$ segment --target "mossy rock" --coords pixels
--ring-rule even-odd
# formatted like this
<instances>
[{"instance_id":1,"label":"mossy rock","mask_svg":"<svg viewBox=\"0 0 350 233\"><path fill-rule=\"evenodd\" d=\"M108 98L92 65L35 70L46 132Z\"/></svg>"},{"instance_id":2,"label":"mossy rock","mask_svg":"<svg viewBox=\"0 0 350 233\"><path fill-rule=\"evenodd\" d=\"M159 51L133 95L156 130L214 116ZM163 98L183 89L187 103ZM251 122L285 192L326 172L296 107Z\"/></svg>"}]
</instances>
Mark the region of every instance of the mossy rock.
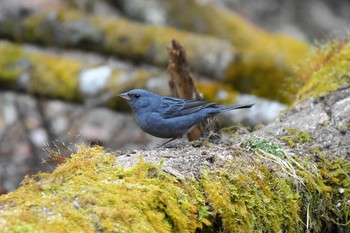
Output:
<instances>
[{"instance_id":1,"label":"mossy rock","mask_svg":"<svg viewBox=\"0 0 350 233\"><path fill-rule=\"evenodd\" d=\"M11 43L1 42L0 45L0 53L2 54L0 57L0 84L4 85L9 88L25 90L33 94L53 98L58 98L73 101L77 101L81 99L81 94L78 89L78 76L83 66L83 64L75 60L62 58L46 54L42 54L37 52L29 52L20 46Z\"/></svg>"},{"instance_id":2,"label":"mossy rock","mask_svg":"<svg viewBox=\"0 0 350 233\"><path fill-rule=\"evenodd\" d=\"M298 66L298 72L304 81L305 79L305 84L298 94L297 103L310 97L317 98L322 97L339 88L349 86L350 84L350 44L349 40L334 40L319 46L303 63L303 65Z\"/></svg>"},{"instance_id":3,"label":"mossy rock","mask_svg":"<svg viewBox=\"0 0 350 233\"><path fill-rule=\"evenodd\" d=\"M17 191L1 197L1 218L5 221L0 221L1 232L100 232L169 232L173 231L184 232L194 232L196 228L202 227L203 223L210 223L204 218L199 220L198 211L205 203L203 195L189 184L179 182L176 178L163 172L159 166L148 164L141 161L137 166L128 169L115 164L115 155L105 153L101 147L81 150L65 163L60 166L51 174L40 174L32 179L27 178ZM7 211L12 209L11 213Z\"/></svg>"},{"instance_id":4,"label":"mossy rock","mask_svg":"<svg viewBox=\"0 0 350 233\"><path fill-rule=\"evenodd\" d=\"M0 30L0 36L23 42L38 43L43 45L65 47L96 51L108 55L113 55L138 62L148 63L157 66L165 67L168 62L168 54L166 48L173 39L177 40L182 44L186 51L189 63L195 72L220 81L225 81L232 89L280 101L284 103L292 103L302 80L296 74L293 67L307 55L311 48L307 43L285 35L272 34L254 26L235 13L210 4L199 4L194 1L184 2L183 13L189 9L189 14L184 14L192 21L191 16L196 15L196 21L206 26L201 30L185 25L190 21L180 22L182 29L176 29L170 26L158 26L133 22L121 17L113 17L93 16L72 10L49 12L37 12L28 10L27 14L20 14L20 12L8 12L8 16L0 20L0 27L3 26L4 30Z\"/></svg>"},{"instance_id":5,"label":"mossy rock","mask_svg":"<svg viewBox=\"0 0 350 233\"><path fill-rule=\"evenodd\" d=\"M90 69L95 69L94 65L73 59L51 55L37 51L28 50L16 44L5 42L0 42L0 84L9 89L21 89L33 94L47 98L54 98L71 101L82 102L85 96L80 86L82 71L86 71ZM106 93L119 93L136 88L141 88L145 89L148 86L155 86L164 90L163 82L156 83L158 79L166 79L169 75L165 72L144 68L146 69L111 69L111 73L97 94ZM203 81L201 80L196 82L200 90L208 100L228 104L232 104L237 96L237 92L226 86L216 81ZM111 109L126 110L130 110L126 102L118 98L111 98L107 104ZM163 95L169 95L169 91Z\"/></svg>"},{"instance_id":6,"label":"mossy rock","mask_svg":"<svg viewBox=\"0 0 350 233\"><path fill-rule=\"evenodd\" d=\"M223 147L215 152L231 156L232 160L221 160L218 167L213 170L202 171L199 179L176 177L162 170L163 162L156 164L149 163L139 158L134 167L126 167L119 165L115 154L107 153L100 147L82 148L55 169L52 174L42 173L30 178L26 178L18 190L0 197L0 232L182 232L305 232L306 228L304 223L307 219L308 227L317 231L335 226L339 227L346 218L350 208L345 204L349 197L349 172L350 164L336 160L332 161L324 158L313 166L308 159L295 157L289 158L277 143L260 139L252 139L242 148ZM194 158L198 155L190 155L197 149L184 148L176 151L181 159ZM333 209L336 203L341 203L342 210ZM143 151L137 151L136 157L142 156ZM209 143L205 150L213 152ZM337 187L342 187L343 191L339 192ZM342 229L348 229L345 222ZM284 161L289 167L280 162ZM329 226L324 224L328 221ZM294 168L295 173L291 174Z\"/></svg>"}]
</instances>

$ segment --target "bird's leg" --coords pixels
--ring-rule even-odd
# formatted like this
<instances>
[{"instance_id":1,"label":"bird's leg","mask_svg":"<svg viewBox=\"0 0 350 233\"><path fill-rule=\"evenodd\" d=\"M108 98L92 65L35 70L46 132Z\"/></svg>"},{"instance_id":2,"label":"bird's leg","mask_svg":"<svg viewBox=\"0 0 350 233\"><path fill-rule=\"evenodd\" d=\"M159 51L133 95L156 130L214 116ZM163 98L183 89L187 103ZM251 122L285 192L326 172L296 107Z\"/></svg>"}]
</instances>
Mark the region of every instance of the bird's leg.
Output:
<instances>
[{"instance_id":1,"label":"bird's leg","mask_svg":"<svg viewBox=\"0 0 350 233\"><path fill-rule=\"evenodd\" d=\"M171 142L172 141L176 140L177 139L179 138L173 138L160 145L155 148L159 148L162 147L165 145Z\"/></svg>"}]
</instances>

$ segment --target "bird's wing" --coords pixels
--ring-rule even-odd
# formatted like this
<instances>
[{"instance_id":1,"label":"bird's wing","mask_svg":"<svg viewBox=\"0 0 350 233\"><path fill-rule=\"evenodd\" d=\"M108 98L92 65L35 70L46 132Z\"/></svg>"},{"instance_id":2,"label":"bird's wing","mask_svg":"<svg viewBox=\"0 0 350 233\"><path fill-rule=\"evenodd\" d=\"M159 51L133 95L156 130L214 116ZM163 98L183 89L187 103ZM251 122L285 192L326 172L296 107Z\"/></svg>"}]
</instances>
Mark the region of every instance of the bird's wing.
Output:
<instances>
[{"instance_id":1,"label":"bird's wing","mask_svg":"<svg viewBox=\"0 0 350 233\"><path fill-rule=\"evenodd\" d=\"M160 108L162 111L162 116L165 118L171 118L173 117L187 115L198 111L209 106L214 106L217 104L203 101L193 100L187 100L169 97L164 97L161 105Z\"/></svg>"}]
</instances>

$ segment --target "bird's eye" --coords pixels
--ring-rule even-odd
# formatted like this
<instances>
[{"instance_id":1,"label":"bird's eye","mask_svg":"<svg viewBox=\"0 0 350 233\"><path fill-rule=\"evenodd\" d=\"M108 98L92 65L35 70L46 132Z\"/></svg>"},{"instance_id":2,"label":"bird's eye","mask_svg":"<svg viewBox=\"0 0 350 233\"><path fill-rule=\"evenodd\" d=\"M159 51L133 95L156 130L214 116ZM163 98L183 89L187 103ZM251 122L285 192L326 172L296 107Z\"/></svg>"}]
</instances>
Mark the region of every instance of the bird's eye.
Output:
<instances>
[{"instance_id":1,"label":"bird's eye","mask_svg":"<svg viewBox=\"0 0 350 233\"><path fill-rule=\"evenodd\" d=\"M139 94L135 94L134 96L135 98L139 98L141 96Z\"/></svg>"}]
</instances>

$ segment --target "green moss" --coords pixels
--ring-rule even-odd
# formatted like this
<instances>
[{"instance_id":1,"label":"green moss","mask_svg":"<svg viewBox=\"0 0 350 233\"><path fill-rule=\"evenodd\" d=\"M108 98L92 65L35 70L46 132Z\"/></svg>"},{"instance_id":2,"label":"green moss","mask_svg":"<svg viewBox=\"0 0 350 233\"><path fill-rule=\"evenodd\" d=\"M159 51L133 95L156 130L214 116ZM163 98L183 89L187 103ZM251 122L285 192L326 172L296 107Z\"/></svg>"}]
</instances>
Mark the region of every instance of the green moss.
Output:
<instances>
[{"instance_id":1,"label":"green moss","mask_svg":"<svg viewBox=\"0 0 350 233\"><path fill-rule=\"evenodd\" d=\"M301 130L294 128L287 128L285 129L289 135L283 136L281 138L290 148L294 148L295 147L297 143L310 143L312 139L309 133L301 131Z\"/></svg>"},{"instance_id":2,"label":"green moss","mask_svg":"<svg viewBox=\"0 0 350 233\"><path fill-rule=\"evenodd\" d=\"M280 157L280 158L284 156L284 154L283 147L279 144L271 140L263 138L257 137L255 138L251 138L247 140L246 141L244 144L245 148L249 149L248 150L261 152L266 153L268 153L274 156Z\"/></svg>"},{"instance_id":3,"label":"green moss","mask_svg":"<svg viewBox=\"0 0 350 233\"><path fill-rule=\"evenodd\" d=\"M202 93L206 100L213 102L219 102L223 104L232 104L234 103L237 96L237 92L233 90L229 87L228 86L218 82L207 81L201 81L200 83L198 80L195 84L198 89L199 92Z\"/></svg>"},{"instance_id":4,"label":"green moss","mask_svg":"<svg viewBox=\"0 0 350 233\"><path fill-rule=\"evenodd\" d=\"M350 197L350 162L342 159L336 156L328 156L324 154L317 148L310 151L311 155L297 155L291 156L279 143L262 138L254 138L249 140L245 146L256 153L269 161L273 161L279 167L285 172L288 176L293 178L288 185L295 187L294 193L299 196L298 201L300 207L299 214L300 219L304 222L301 229L296 232L302 232L306 230L300 230L308 226L309 231L320 232L329 232L337 230L339 232L348 232L350 229L350 206L348 201Z\"/></svg>"},{"instance_id":5,"label":"green moss","mask_svg":"<svg viewBox=\"0 0 350 233\"><path fill-rule=\"evenodd\" d=\"M281 144L264 138L253 138L243 145L249 152L236 148L232 151L228 148L225 155L232 154L232 160L215 171L203 171L200 180L185 179L181 181L163 171L160 165L145 163L142 159L133 167L117 166L115 155L104 152L101 147L83 148L62 164L51 174L42 173L32 178L26 178L18 190L0 197L0 232L223 232L329 232L336 229L340 232L349 232L349 222L350 206L348 201L350 197L350 163L338 158L326 156L316 149L312 151L310 156L289 155Z\"/></svg>"},{"instance_id":6,"label":"green moss","mask_svg":"<svg viewBox=\"0 0 350 233\"><path fill-rule=\"evenodd\" d=\"M6 43L1 42L0 45L0 83L5 86L12 86L17 83L16 82L17 78L23 73L23 67L21 67L21 59L24 58L24 54L22 49L18 46L14 46L7 43Z\"/></svg>"},{"instance_id":7,"label":"green moss","mask_svg":"<svg viewBox=\"0 0 350 233\"><path fill-rule=\"evenodd\" d=\"M254 163L255 169L252 169L252 164L242 162L241 164L232 164L228 171L223 171L203 174L203 184L210 203L217 213L221 215L225 232L273 232L294 231L299 224L300 220L298 216L299 207L298 204L298 195L294 195L293 190L286 182L270 172L266 167ZM244 172L241 168L244 167Z\"/></svg>"},{"instance_id":8,"label":"green moss","mask_svg":"<svg viewBox=\"0 0 350 233\"><path fill-rule=\"evenodd\" d=\"M0 84L18 88L18 78L24 74L29 76L28 82L29 86L28 88L30 92L37 95L74 101L80 100L81 96L78 87L78 80L79 74L84 64L72 59L66 59L54 56L24 50L19 46L9 43L0 43L0 51L5 56L0 56Z\"/></svg>"},{"instance_id":9,"label":"green moss","mask_svg":"<svg viewBox=\"0 0 350 233\"><path fill-rule=\"evenodd\" d=\"M316 98L328 94L328 93L337 89L342 86L349 85L350 81L350 41L332 41L319 47L304 63L299 69L300 76L307 82L299 93L298 102L312 96Z\"/></svg>"},{"instance_id":10,"label":"green moss","mask_svg":"<svg viewBox=\"0 0 350 233\"><path fill-rule=\"evenodd\" d=\"M233 87L243 92L252 94L263 97L280 101L289 104L293 101L298 90L303 84L301 80L297 78L290 67L286 64L279 64L279 67L276 67L276 63L270 54L265 53L265 54L254 55L255 52L247 51L249 52L238 54L236 59L232 61L227 70L226 77L227 77L226 81Z\"/></svg>"},{"instance_id":11,"label":"green moss","mask_svg":"<svg viewBox=\"0 0 350 233\"><path fill-rule=\"evenodd\" d=\"M39 174L37 178L24 180L22 187L15 192L0 197L0 218L6 218L5 222L0 223L1 229L8 233L19 229L24 232L28 229L39 232L94 232L99 231L112 232L194 232L196 228L201 228L203 222L209 224L205 218L209 215L204 212L203 194L192 188L190 181L184 183L180 182L174 177L164 172L157 166L144 163L141 159L139 164L132 168L123 168L115 164L115 155L105 153L102 148L95 147L91 149L82 149L65 163L61 165L51 174ZM201 218L198 214L201 209Z\"/></svg>"},{"instance_id":12,"label":"green moss","mask_svg":"<svg viewBox=\"0 0 350 233\"><path fill-rule=\"evenodd\" d=\"M306 167L307 165L310 172L300 171L300 175L304 176L306 181L305 184L307 189L302 191L304 206L304 208L309 208L308 212L310 221L309 226L317 232L323 231L328 232L334 231L343 232L348 232L350 229L350 206L349 202L350 198L350 162L342 159L336 156L332 156L326 155L316 148L311 150L312 156L304 156L300 157L300 161L303 160ZM315 159L310 158L315 157Z\"/></svg>"},{"instance_id":13,"label":"green moss","mask_svg":"<svg viewBox=\"0 0 350 233\"><path fill-rule=\"evenodd\" d=\"M239 137L239 135L245 134L251 131L251 128L248 126L241 124L235 124L230 126L221 128L219 132L223 134L225 134L229 137Z\"/></svg>"},{"instance_id":14,"label":"green moss","mask_svg":"<svg viewBox=\"0 0 350 233\"><path fill-rule=\"evenodd\" d=\"M82 68L82 64L74 60L68 59L63 59L53 56L46 55L44 56L38 56L38 54L31 54L31 58L34 63L32 74L32 81L29 90L33 93L53 98L59 98L74 101L80 100L80 94L78 86L78 81L79 73Z\"/></svg>"},{"instance_id":15,"label":"green moss","mask_svg":"<svg viewBox=\"0 0 350 233\"><path fill-rule=\"evenodd\" d=\"M173 29L165 27L163 28L150 25L145 25L137 23L132 23L122 18L114 19L116 18L104 18L96 17L90 19L92 24L99 28L103 31L105 37L104 40L104 50L114 54L119 54L119 56L129 58L131 57L136 60L145 60L156 65L165 66L167 63L168 55L166 48L172 39L176 38L181 41L184 37L184 34Z\"/></svg>"},{"instance_id":16,"label":"green moss","mask_svg":"<svg viewBox=\"0 0 350 233\"><path fill-rule=\"evenodd\" d=\"M50 28L51 27L50 23L46 22L48 15L34 14L32 15L22 22L25 29L24 31L22 28L22 32L16 39L20 41L26 41L40 43L49 44L53 42L52 33L47 33L51 31Z\"/></svg>"}]
</instances>

